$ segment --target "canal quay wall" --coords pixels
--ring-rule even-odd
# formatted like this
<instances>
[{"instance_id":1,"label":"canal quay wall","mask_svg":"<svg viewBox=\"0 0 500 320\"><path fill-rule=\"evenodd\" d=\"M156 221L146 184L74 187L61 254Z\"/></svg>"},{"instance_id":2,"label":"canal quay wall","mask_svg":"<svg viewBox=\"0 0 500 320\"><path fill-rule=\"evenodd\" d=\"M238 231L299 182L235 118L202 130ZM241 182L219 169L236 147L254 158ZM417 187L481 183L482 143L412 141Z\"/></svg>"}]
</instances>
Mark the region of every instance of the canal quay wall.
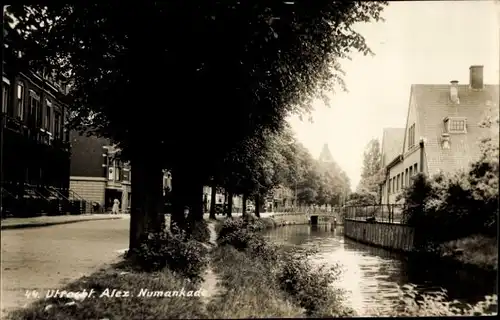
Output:
<instances>
[{"instance_id":1,"label":"canal quay wall","mask_svg":"<svg viewBox=\"0 0 500 320\"><path fill-rule=\"evenodd\" d=\"M414 232L413 228L406 225L384 222L373 222L358 220L344 219L344 235L348 238L362 243L395 251L409 252L413 251Z\"/></svg>"},{"instance_id":2,"label":"canal quay wall","mask_svg":"<svg viewBox=\"0 0 500 320\"><path fill-rule=\"evenodd\" d=\"M287 225L303 225L310 224L310 216L314 216L314 214L309 215L302 213L278 213L280 214L275 214L269 217L274 220L274 222L280 226ZM321 223L325 222L330 223L328 222L333 222L333 216L322 215L318 215L318 222ZM342 225L342 221L337 221L337 225Z\"/></svg>"},{"instance_id":3,"label":"canal quay wall","mask_svg":"<svg viewBox=\"0 0 500 320\"><path fill-rule=\"evenodd\" d=\"M307 215L300 213L285 213L281 214L275 214L269 217L278 225L276 226L292 225L309 224L309 221Z\"/></svg>"}]
</instances>

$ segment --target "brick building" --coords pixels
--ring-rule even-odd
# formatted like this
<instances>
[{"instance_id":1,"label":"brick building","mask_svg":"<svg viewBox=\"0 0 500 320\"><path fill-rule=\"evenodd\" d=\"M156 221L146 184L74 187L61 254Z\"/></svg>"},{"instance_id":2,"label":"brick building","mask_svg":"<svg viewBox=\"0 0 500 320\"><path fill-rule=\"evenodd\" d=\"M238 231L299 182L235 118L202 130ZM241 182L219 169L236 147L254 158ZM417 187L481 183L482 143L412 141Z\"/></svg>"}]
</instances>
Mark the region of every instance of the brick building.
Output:
<instances>
[{"instance_id":1,"label":"brick building","mask_svg":"<svg viewBox=\"0 0 500 320\"><path fill-rule=\"evenodd\" d=\"M19 72L8 61L4 61L4 72L2 76L1 111L1 139L0 150L3 162L1 182L2 214L6 216L12 215L19 216L46 214L56 214L71 211L68 205L72 196L69 190L69 169L70 161L69 136L64 127L64 123L68 115L67 106L62 102L67 91L64 87L54 81L48 76L29 71Z\"/></svg>"},{"instance_id":2,"label":"brick building","mask_svg":"<svg viewBox=\"0 0 500 320\"><path fill-rule=\"evenodd\" d=\"M70 174L70 189L86 200L94 204L98 203L101 211L110 211L114 199L120 200L120 207L122 212L129 212L131 197L131 177L130 166L116 157L119 155L120 150L114 147L108 139L85 135L75 131L71 131L70 135L72 152L71 159Z\"/></svg>"},{"instance_id":3,"label":"brick building","mask_svg":"<svg viewBox=\"0 0 500 320\"><path fill-rule=\"evenodd\" d=\"M478 159L480 154L479 143L480 139L491 134L490 129L480 127L480 123L488 111L499 103L499 85L484 85L483 80L483 66L470 66L469 71L470 79L469 84L462 85L453 80L449 85L414 84L411 88L407 119L405 128L384 128L382 147L382 156L383 166L386 170L386 180L382 186L382 203L395 203L397 195L401 193L402 189L410 183L410 178L418 172L422 172L431 176L439 172L451 172L468 167L470 163Z\"/></svg>"}]
</instances>

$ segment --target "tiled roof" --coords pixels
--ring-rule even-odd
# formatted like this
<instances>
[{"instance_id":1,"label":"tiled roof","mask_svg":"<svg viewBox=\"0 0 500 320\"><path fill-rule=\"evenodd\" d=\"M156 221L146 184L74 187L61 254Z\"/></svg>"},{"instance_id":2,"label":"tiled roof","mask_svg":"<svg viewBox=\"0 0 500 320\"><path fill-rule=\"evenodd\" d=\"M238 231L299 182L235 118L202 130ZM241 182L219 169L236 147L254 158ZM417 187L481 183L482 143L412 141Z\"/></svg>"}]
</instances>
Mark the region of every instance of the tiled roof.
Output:
<instances>
[{"instance_id":1,"label":"tiled roof","mask_svg":"<svg viewBox=\"0 0 500 320\"><path fill-rule=\"evenodd\" d=\"M471 90L468 85L458 85L459 104L454 104L450 99L450 85L436 85L414 84L411 91L415 98L418 126L420 135L426 139L425 148L425 156L427 160L428 172L431 175L441 170L450 172L467 167L470 162L476 160L480 153L479 142L481 138L490 134L488 129L480 128L479 123L483 120L485 113L491 108L487 104L488 100L497 106L499 102L499 85L485 85L483 90ZM441 145L442 134L445 130L444 117L466 117L466 134L450 134L450 149L443 149Z\"/></svg>"},{"instance_id":2,"label":"tiled roof","mask_svg":"<svg viewBox=\"0 0 500 320\"><path fill-rule=\"evenodd\" d=\"M402 153L403 149L404 138L405 132L405 128L383 128L382 149L382 165L385 166L389 164L394 158Z\"/></svg>"}]
</instances>

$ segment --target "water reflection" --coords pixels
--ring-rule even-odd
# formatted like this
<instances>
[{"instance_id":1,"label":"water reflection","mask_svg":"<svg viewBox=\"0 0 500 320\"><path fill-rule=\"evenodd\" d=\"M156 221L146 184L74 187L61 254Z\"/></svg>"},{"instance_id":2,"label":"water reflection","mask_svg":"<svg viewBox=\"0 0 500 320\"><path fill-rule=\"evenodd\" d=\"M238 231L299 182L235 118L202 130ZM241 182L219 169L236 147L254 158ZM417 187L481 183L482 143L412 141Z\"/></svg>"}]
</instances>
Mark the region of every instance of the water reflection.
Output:
<instances>
[{"instance_id":1,"label":"water reflection","mask_svg":"<svg viewBox=\"0 0 500 320\"><path fill-rule=\"evenodd\" d=\"M339 264L343 271L339 279L334 285L346 291L346 301L361 315L372 308L382 311L393 308L398 296L397 285L403 285L409 283L414 283L418 285L420 290L427 291L438 290L443 287L447 289L451 298L463 299L469 302L476 302L486 295L495 292L496 278L489 279L479 276L482 280L487 281L488 285L484 285L483 281L478 282L478 278L474 276L475 281L470 281L471 274L458 273L450 272L450 268L445 268L434 265L430 266L423 261L412 261L402 255L390 252L386 250L369 246L344 238L342 226L333 227L331 223L314 226L288 226L268 231L265 236L277 243L297 246L301 248L314 248L319 251L313 258L314 263ZM465 278L470 278L467 282Z\"/></svg>"}]
</instances>

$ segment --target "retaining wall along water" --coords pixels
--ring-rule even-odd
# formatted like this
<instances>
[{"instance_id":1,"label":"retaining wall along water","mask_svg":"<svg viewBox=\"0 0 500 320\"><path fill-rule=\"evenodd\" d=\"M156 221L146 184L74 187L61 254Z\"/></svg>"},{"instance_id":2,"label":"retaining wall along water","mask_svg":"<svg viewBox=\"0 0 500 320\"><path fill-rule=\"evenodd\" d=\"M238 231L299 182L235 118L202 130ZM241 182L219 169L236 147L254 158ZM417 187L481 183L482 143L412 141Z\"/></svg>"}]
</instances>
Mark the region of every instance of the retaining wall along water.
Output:
<instances>
[{"instance_id":1,"label":"retaining wall along water","mask_svg":"<svg viewBox=\"0 0 500 320\"><path fill-rule=\"evenodd\" d=\"M413 251L414 230L413 228L405 225L383 222L369 222L367 221L344 219L344 235L348 238L367 244L392 250L408 252Z\"/></svg>"}]
</instances>

